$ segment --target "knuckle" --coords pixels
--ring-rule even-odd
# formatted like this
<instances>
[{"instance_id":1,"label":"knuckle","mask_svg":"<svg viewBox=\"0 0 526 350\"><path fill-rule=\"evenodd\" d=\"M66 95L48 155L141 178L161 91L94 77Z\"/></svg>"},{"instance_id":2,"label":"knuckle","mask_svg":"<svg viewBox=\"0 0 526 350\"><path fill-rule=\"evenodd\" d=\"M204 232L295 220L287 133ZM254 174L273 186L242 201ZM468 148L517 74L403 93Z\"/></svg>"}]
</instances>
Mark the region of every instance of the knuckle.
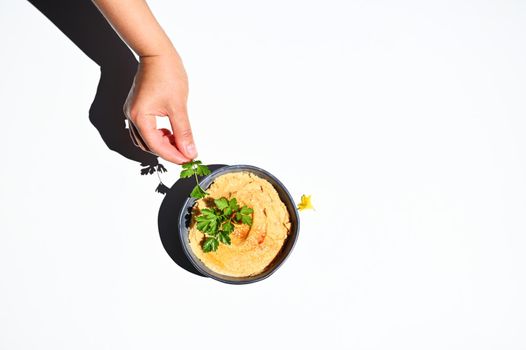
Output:
<instances>
[{"instance_id":1,"label":"knuckle","mask_svg":"<svg viewBox=\"0 0 526 350\"><path fill-rule=\"evenodd\" d=\"M134 121L136 121L140 115L141 113L141 111L136 104L131 104L128 102L127 101L123 107L124 112L128 118L129 118Z\"/></svg>"},{"instance_id":2,"label":"knuckle","mask_svg":"<svg viewBox=\"0 0 526 350\"><path fill-rule=\"evenodd\" d=\"M177 120L186 120L187 118L187 110L186 106L180 104L176 106L172 106L170 109L172 113L170 114Z\"/></svg>"},{"instance_id":3,"label":"knuckle","mask_svg":"<svg viewBox=\"0 0 526 350\"><path fill-rule=\"evenodd\" d=\"M129 109L129 110L128 114L131 119L135 121L137 120L139 115L139 111L137 109L133 108Z\"/></svg>"},{"instance_id":4,"label":"knuckle","mask_svg":"<svg viewBox=\"0 0 526 350\"><path fill-rule=\"evenodd\" d=\"M190 128L186 128L179 131L180 135L184 138L192 138L192 132Z\"/></svg>"},{"instance_id":5,"label":"knuckle","mask_svg":"<svg viewBox=\"0 0 526 350\"><path fill-rule=\"evenodd\" d=\"M132 101L126 100L124 104L123 105L123 110L124 114L128 117L131 117L133 112L135 112L135 109L131 102Z\"/></svg>"}]
</instances>

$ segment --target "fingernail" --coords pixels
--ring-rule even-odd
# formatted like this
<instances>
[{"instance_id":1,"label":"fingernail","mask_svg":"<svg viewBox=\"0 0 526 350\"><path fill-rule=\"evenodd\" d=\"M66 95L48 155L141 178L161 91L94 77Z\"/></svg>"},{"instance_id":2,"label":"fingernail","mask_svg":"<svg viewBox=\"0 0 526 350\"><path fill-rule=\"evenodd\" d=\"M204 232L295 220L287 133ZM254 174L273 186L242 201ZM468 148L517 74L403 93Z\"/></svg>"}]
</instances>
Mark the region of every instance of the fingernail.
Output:
<instances>
[{"instance_id":1,"label":"fingernail","mask_svg":"<svg viewBox=\"0 0 526 350\"><path fill-rule=\"evenodd\" d=\"M196 156L197 155L196 148L194 144L189 144L186 146L186 150L187 156L192 157L192 158Z\"/></svg>"}]
</instances>

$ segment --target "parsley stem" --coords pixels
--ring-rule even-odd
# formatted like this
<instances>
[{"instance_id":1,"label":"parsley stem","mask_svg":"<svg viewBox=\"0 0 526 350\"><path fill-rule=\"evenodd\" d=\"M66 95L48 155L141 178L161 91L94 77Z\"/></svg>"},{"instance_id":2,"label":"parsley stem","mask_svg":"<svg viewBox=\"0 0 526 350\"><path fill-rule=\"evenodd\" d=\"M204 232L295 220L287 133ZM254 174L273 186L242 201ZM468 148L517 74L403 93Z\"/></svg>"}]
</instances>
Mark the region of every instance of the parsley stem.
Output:
<instances>
[{"instance_id":1,"label":"parsley stem","mask_svg":"<svg viewBox=\"0 0 526 350\"><path fill-rule=\"evenodd\" d=\"M199 181L197 175L197 174L194 170L194 175L196 180L197 186L201 187L200 186Z\"/></svg>"}]
</instances>

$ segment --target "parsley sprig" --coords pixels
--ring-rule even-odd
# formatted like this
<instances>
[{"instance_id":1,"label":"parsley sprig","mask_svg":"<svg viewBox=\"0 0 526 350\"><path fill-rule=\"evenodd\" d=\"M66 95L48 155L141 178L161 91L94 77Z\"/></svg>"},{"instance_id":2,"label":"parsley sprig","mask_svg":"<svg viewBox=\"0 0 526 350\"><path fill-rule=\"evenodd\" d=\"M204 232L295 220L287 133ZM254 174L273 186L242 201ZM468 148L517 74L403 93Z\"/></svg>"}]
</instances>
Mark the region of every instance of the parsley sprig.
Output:
<instances>
[{"instance_id":1,"label":"parsley sprig","mask_svg":"<svg viewBox=\"0 0 526 350\"><path fill-rule=\"evenodd\" d=\"M201 188L199 183L198 176L203 176L207 175L211 173L209 169L206 165L202 165L202 162L198 160L193 160L183 164L182 167L183 169L180 174L180 178L188 178L194 176L196 181L196 185L193 189L191 193L191 197L198 199L203 198L209 194Z\"/></svg>"},{"instance_id":2,"label":"parsley sprig","mask_svg":"<svg viewBox=\"0 0 526 350\"><path fill-rule=\"evenodd\" d=\"M230 235L234 230L236 224L245 224L251 227L253 209L244 205L240 207L237 202L236 198L229 199L222 197L213 200L214 206L202 209L200 215L196 217L196 226L198 230L204 233L206 238L203 243L202 248L205 253L218 250L219 243L230 245L231 241ZM207 166L202 164L200 160L194 160L182 165L183 169L180 175L181 178L188 178L194 176L196 181L196 185L191 192L191 197L198 199L203 198L209 194L201 188L199 183L198 176L204 176L211 173Z\"/></svg>"},{"instance_id":3,"label":"parsley sprig","mask_svg":"<svg viewBox=\"0 0 526 350\"><path fill-rule=\"evenodd\" d=\"M229 199L222 197L214 200L215 207L207 208L201 210L201 215L196 217L196 224L197 229L205 234L206 238L203 244L203 252L217 251L220 242L230 246L231 240L230 235L235 229L235 224L241 224L252 225L252 216L253 210L245 205L241 207L237 204L236 198Z\"/></svg>"}]
</instances>

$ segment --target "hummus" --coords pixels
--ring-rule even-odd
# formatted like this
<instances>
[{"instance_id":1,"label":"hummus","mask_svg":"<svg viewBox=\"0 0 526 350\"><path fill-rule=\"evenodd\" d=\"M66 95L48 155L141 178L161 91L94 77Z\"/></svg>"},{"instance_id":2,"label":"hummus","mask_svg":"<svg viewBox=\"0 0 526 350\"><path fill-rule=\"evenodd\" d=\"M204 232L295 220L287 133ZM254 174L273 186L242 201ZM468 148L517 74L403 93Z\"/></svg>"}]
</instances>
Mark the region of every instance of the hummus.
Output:
<instances>
[{"instance_id":1,"label":"hummus","mask_svg":"<svg viewBox=\"0 0 526 350\"><path fill-rule=\"evenodd\" d=\"M206 191L209 193L209 197L196 201L193 211L193 217L189 232L189 240L192 251L207 267L218 273L234 277L244 277L260 273L273 261L283 245L290 231L291 225L288 211L274 187L266 180L259 177L252 173L244 171L219 176ZM246 205L253 209L253 221L252 226L241 224L235 226L235 230L230 234L231 240L231 245L219 244L217 251L205 253L202 249L202 244L206 236L196 228L194 217L211 202L210 197L215 198L225 197L229 199L235 197L240 207Z\"/></svg>"}]
</instances>

